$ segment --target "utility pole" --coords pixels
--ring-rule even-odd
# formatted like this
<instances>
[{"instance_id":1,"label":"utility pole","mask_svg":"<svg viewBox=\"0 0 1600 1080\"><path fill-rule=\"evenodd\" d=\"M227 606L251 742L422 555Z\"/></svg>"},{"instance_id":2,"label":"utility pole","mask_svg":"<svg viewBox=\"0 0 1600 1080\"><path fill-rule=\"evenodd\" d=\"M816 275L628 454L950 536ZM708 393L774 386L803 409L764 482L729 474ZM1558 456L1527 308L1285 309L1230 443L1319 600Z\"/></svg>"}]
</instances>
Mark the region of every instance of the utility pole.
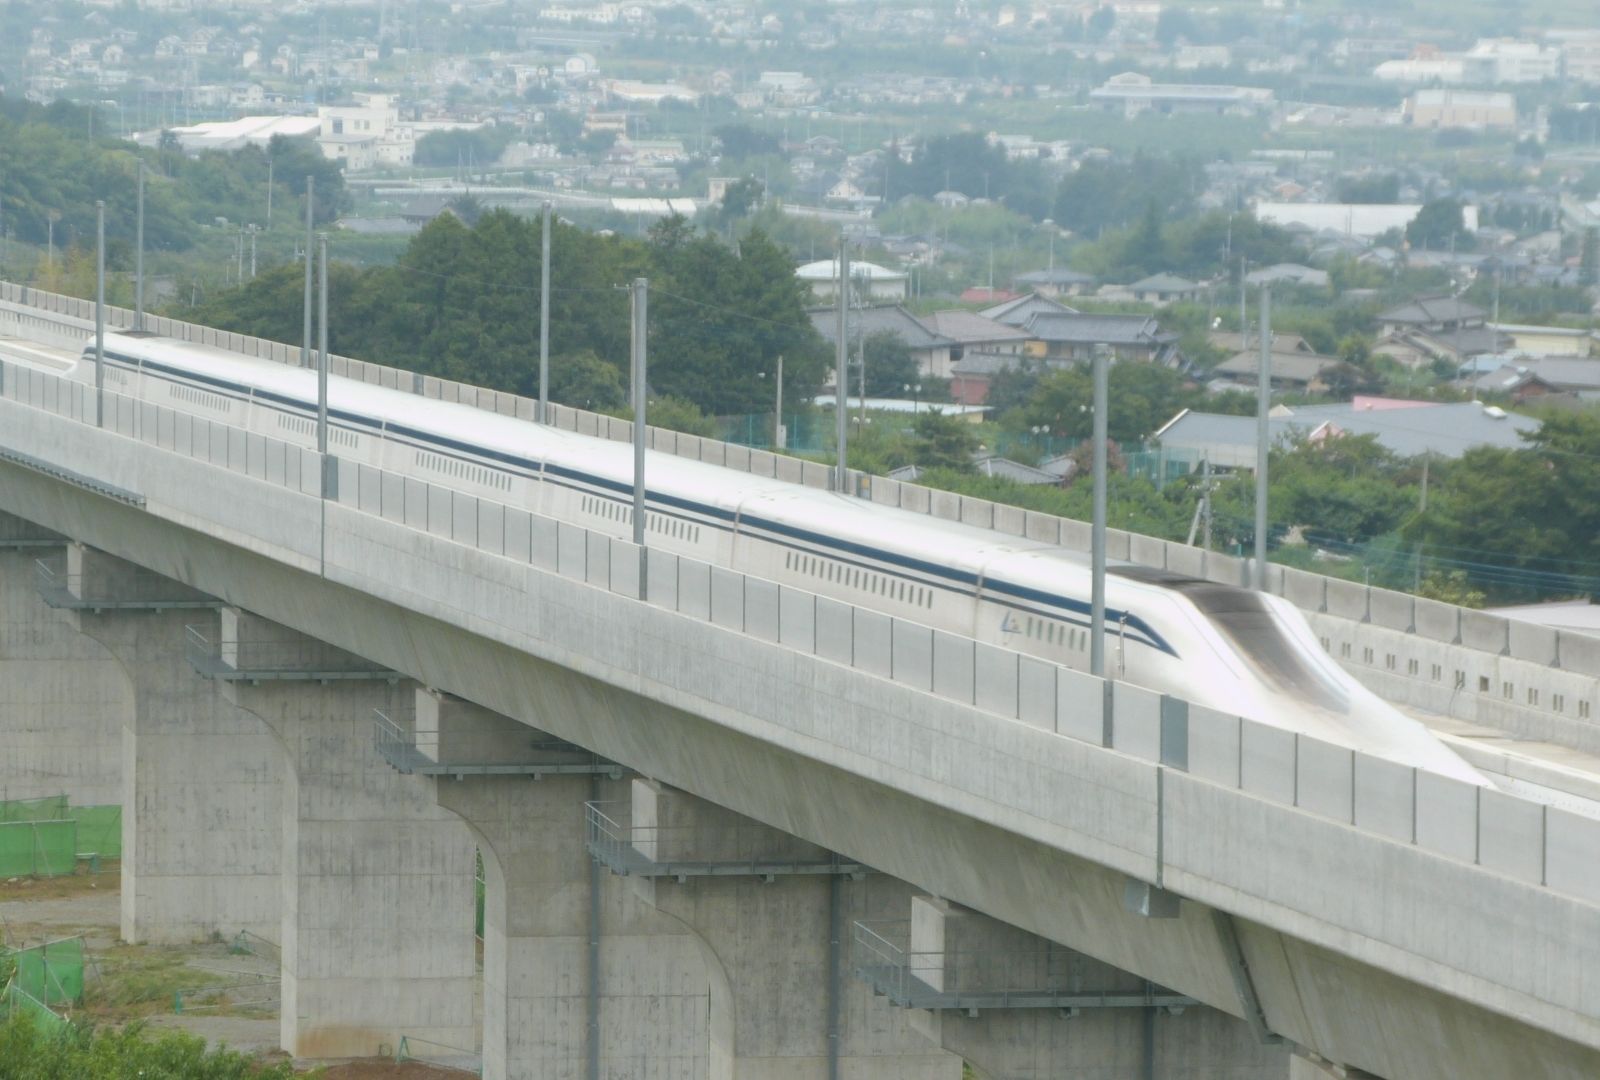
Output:
<instances>
[{"instance_id":1,"label":"utility pole","mask_svg":"<svg viewBox=\"0 0 1600 1080\"><path fill-rule=\"evenodd\" d=\"M835 491L845 493L848 486L847 441L848 345L847 335L848 273L849 255L846 241L841 233L836 267L838 271L836 305L836 393L835 398L836 448Z\"/></svg>"},{"instance_id":2,"label":"utility pole","mask_svg":"<svg viewBox=\"0 0 1600 1080\"><path fill-rule=\"evenodd\" d=\"M95 323L95 400L96 426L104 427L104 365L105 317L105 202L97 200L97 271Z\"/></svg>"},{"instance_id":3,"label":"utility pole","mask_svg":"<svg viewBox=\"0 0 1600 1080\"><path fill-rule=\"evenodd\" d=\"M249 228L250 246L250 279L254 280L257 275L257 237L258 231L257 227L252 224Z\"/></svg>"},{"instance_id":4,"label":"utility pole","mask_svg":"<svg viewBox=\"0 0 1600 1080\"><path fill-rule=\"evenodd\" d=\"M547 199L542 205L541 248L539 363L537 417L538 423L548 424L550 279L551 249L552 203Z\"/></svg>"},{"instance_id":5,"label":"utility pole","mask_svg":"<svg viewBox=\"0 0 1600 1080\"><path fill-rule=\"evenodd\" d=\"M633 346L632 380L634 404L633 454L634 458L633 501L633 543L640 548L639 583L639 599L647 599L647 555L645 547L647 518L645 470L646 466L647 412L647 330L648 280L644 276L634 279L632 288L633 308L632 328Z\"/></svg>"},{"instance_id":6,"label":"utility pole","mask_svg":"<svg viewBox=\"0 0 1600 1080\"><path fill-rule=\"evenodd\" d=\"M1211 468L1208 455L1203 461L1203 489L1202 544L1203 550L1209 551L1211 547L1212 529Z\"/></svg>"},{"instance_id":7,"label":"utility pole","mask_svg":"<svg viewBox=\"0 0 1600 1080\"><path fill-rule=\"evenodd\" d=\"M302 367L311 368L313 275L314 277L313 253L314 177L308 175L306 179L306 237L303 316Z\"/></svg>"},{"instance_id":8,"label":"utility pole","mask_svg":"<svg viewBox=\"0 0 1600 1080\"><path fill-rule=\"evenodd\" d=\"M1092 362L1093 378L1093 412L1092 425L1093 453L1092 572L1090 665L1092 674L1103 677L1105 673L1105 615L1106 521L1108 378L1109 346L1095 346Z\"/></svg>"},{"instance_id":9,"label":"utility pole","mask_svg":"<svg viewBox=\"0 0 1600 1080\"><path fill-rule=\"evenodd\" d=\"M1255 553L1254 584L1257 589L1266 591L1268 472L1271 340L1271 289L1268 283L1261 286L1260 307L1260 357L1258 375L1257 448L1255 519Z\"/></svg>"},{"instance_id":10,"label":"utility pole","mask_svg":"<svg viewBox=\"0 0 1600 1080\"><path fill-rule=\"evenodd\" d=\"M144 331L144 226L145 204L145 163L141 156L138 165L136 203L136 254L135 277L135 311L134 330Z\"/></svg>"},{"instance_id":11,"label":"utility pole","mask_svg":"<svg viewBox=\"0 0 1600 1080\"><path fill-rule=\"evenodd\" d=\"M1246 284L1245 280L1246 266L1246 260L1241 255L1240 262L1239 291L1240 295L1240 317L1241 351L1245 351L1249 349L1248 332Z\"/></svg>"},{"instance_id":12,"label":"utility pole","mask_svg":"<svg viewBox=\"0 0 1600 1080\"><path fill-rule=\"evenodd\" d=\"M269 172L267 184L266 217L266 227L270 232L272 221L273 195L275 160L269 156Z\"/></svg>"}]
</instances>

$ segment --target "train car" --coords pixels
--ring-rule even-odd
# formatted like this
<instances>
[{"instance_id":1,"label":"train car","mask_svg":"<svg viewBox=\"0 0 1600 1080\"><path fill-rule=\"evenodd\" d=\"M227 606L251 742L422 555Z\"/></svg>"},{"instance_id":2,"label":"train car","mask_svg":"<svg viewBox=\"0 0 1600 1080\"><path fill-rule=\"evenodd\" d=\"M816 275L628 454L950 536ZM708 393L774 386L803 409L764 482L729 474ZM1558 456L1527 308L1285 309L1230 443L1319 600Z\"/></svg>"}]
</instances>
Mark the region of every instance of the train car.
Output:
<instances>
[{"instance_id":1,"label":"train car","mask_svg":"<svg viewBox=\"0 0 1600 1080\"><path fill-rule=\"evenodd\" d=\"M1054 546L653 451L647 455L647 542L653 546L1083 670L1089 668L1090 570L1087 557ZM1303 616L1282 598L1124 563L1110 568L1106 584L1107 674L1159 692L1481 785L1483 778L1420 724L1367 691L1321 650ZM632 537L632 447L353 380L329 377L329 451L344 458L451 487L619 537ZM154 336L114 333L106 338L107 385L141 399L305 446L316 444L317 380L314 372ZM69 377L93 381L93 343Z\"/></svg>"}]
</instances>

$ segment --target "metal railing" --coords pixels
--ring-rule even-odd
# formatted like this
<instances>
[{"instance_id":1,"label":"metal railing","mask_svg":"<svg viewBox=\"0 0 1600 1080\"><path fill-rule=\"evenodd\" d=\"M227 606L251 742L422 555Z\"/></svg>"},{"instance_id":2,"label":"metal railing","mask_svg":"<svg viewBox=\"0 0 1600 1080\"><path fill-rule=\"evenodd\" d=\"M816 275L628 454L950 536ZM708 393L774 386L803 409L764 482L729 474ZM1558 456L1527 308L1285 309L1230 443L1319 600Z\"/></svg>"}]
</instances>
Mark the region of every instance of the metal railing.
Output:
<instances>
[{"instance_id":1,"label":"metal railing","mask_svg":"<svg viewBox=\"0 0 1600 1080\"><path fill-rule=\"evenodd\" d=\"M853 970L857 977L898 1006L923 1009L1066 1008L1164 1008L1175 1012L1199 1002L1146 982L1131 988L1104 988L1087 985L1088 962L1071 951L1040 938L1036 947L1022 948L911 950L909 919L853 923L851 941Z\"/></svg>"},{"instance_id":2,"label":"metal railing","mask_svg":"<svg viewBox=\"0 0 1600 1080\"><path fill-rule=\"evenodd\" d=\"M620 818L630 805L622 802L586 802L586 844L592 856L615 873L652 877L755 876L838 874L861 876L866 868L835 853L826 852L782 830L745 820L726 825L636 825Z\"/></svg>"},{"instance_id":3,"label":"metal railing","mask_svg":"<svg viewBox=\"0 0 1600 1080\"><path fill-rule=\"evenodd\" d=\"M202 676L225 681L317 681L378 679L396 681L401 677L398 673L314 640L247 640L213 641L201 627L190 625L185 628L185 659Z\"/></svg>"},{"instance_id":4,"label":"metal railing","mask_svg":"<svg viewBox=\"0 0 1600 1080\"><path fill-rule=\"evenodd\" d=\"M229 953L246 954L260 957L276 965L281 965L281 948L276 944L247 930L241 930L229 944Z\"/></svg>"},{"instance_id":5,"label":"metal railing","mask_svg":"<svg viewBox=\"0 0 1600 1080\"><path fill-rule=\"evenodd\" d=\"M261 1011L279 1008L281 1001L281 981L278 975L242 973L237 972L231 974L247 976L231 983L177 989L174 993L174 1012L180 1014L214 1010L233 1009Z\"/></svg>"},{"instance_id":6,"label":"metal railing","mask_svg":"<svg viewBox=\"0 0 1600 1080\"><path fill-rule=\"evenodd\" d=\"M437 1067L481 1076L483 1071L482 1053L409 1035L401 1035L395 1054L396 1063L415 1061Z\"/></svg>"},{"instance_id":7,"label":"metal railing","mask_svg":"<svg viewBox=\"0 0 1600 1080\"><path fill-rule=\"evenodd\" d=\"M204 609L221 607L222 602L162 575L131 567L104 574L69 573L63 556L35 560L35 585L40 597L49 607L76 610L143 609Z\"/></svg>"}]
</instances>

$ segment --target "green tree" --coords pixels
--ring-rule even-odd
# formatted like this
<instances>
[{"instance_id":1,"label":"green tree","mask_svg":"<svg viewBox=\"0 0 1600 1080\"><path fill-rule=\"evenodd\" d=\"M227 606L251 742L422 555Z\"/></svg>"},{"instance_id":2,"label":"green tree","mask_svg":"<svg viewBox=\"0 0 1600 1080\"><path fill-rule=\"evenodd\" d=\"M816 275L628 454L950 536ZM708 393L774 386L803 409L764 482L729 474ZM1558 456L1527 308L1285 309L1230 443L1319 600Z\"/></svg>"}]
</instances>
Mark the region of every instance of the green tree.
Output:
<instances>
[{"instance_id":1,"label":"green tree","mask_svg":"<svg viewBox=\"0 0 1600 1080\"><path fill-rule=\"evenodd\" d=\"M957 416L931 412L919 413L914 421L912 451L915 462L923 468L947 470L960 473L971 473L974 467L972 456L980 442L972 423Z\"/></svg>"},{"instance_id":2,"label":"green tree","mask_svg":"<svg viewBox=\"0 0 1600 1080\"><path fill-rule=\"evenodd\" d=\"M1405 229L1405 238L1412 247L1430 250L1442 250L1453 246L1465 250L1473 245L1473 235L1465 229L1463 207L1458 199L1444 198L1426 202Z\"/></svg>"},{"instance_id":3,"label":"green tree","mask_svg":"<svg viewBox=\"0 0 1600 1080\"><path fill-rule=\"evenodd\" d=\"M866 363L866 384L868 397L895 397L908 396L904 388L921 382L918 364L904 340L892 331L880 331L866 336L862 344Z\"/></svg>"}]
</instances>

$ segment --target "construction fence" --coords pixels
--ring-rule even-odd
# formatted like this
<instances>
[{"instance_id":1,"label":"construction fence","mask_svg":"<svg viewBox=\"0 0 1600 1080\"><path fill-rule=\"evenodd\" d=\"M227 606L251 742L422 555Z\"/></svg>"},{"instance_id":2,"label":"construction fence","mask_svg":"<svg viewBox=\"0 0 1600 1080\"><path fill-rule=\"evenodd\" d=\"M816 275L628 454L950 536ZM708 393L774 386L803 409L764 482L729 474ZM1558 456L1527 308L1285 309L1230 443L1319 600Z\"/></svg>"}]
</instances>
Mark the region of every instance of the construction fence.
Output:
<instances>
[{"instance_id":1,"label":"construction fence","mask_svg":"<svg viewBox=\"0 0 1600 1080\"><path fill-rule=\"evenodd\" d=\"M80 859L88 861L95 870L101 860L121 858L121 809L120 805L72 807L65 795L19 800L0 800L0 878L25 876L44 877L72 875Z\"/></svg>"},{"instance_id":2,"label":"construction fence","mask_svg":"<svg viewBox=\"0 0 1600 1080\"><path fill-rule=\"evenodd\" d=\"M56 1031L69 1022L57 1009L68 1009L83 1002L85 957L82 938L74 937L44 943L26 948L0 951L0 958L11 975L0 992L0 1019L25 1016L47 1031Z\"/></svg>"}]
</instances>

